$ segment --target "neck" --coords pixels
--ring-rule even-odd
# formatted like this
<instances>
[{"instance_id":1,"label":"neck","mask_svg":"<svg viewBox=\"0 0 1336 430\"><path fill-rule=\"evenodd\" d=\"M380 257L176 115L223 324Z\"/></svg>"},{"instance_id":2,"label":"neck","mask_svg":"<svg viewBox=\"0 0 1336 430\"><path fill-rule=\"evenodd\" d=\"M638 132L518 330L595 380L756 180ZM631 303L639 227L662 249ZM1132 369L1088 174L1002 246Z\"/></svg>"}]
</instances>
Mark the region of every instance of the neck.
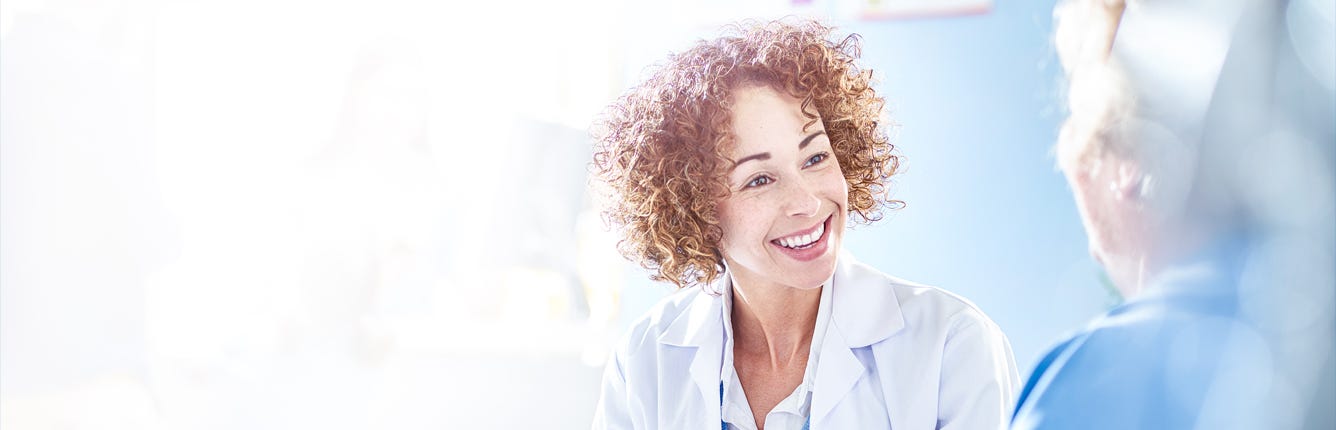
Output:
<instances>
[{"instance_id":1,"label":"neck","mask_svg":"<svg viewBox=\"0 0 1336 430\"><path fill-rule=\"evenodd\" d=\"M1149 283L1154 281L1163 270L1193 255L1209 245L1209 239L1218 233L1207 219L1198 223L1174 222L1172 228L1162 228L1158 233L1150 234L1138 262L1137 278L1131 291L1124 291L1125 297L1131 297L1139 294L1145 290Z\"/></svg>"},{"instance_id":2,"label":"neck","mask_svg":"<svg viewBox=\"0 0 1336 430\"><path fill-rule=\"evenodd\" d=\"M805 360L811 344L822 288L800 289L774 285L769 286L741 283L734 277L733 282L733 308L730 316L734 333L735 351L752 356L763 356L776 370L798 360Z\"/></svg>"}]
</instances>

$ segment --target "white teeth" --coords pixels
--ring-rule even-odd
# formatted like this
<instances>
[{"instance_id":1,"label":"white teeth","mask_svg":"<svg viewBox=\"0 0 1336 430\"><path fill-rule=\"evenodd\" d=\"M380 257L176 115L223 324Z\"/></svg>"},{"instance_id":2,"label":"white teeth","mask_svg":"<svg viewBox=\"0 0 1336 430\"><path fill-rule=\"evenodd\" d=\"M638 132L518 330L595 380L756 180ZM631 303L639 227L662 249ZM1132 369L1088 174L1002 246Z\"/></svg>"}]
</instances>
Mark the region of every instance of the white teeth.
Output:
<instances>
[{"instance_id":1,"label":"white teeth","mask_svg":"<svg viewBox=\"0 0 1336 430\"><path fill-rule=\"evenodd\" d=\"M817 230L805 235L782 238L778 240L782 246L790 248L797 248L809 245L820 239L824 231L824 223L817 226Z\"/></svg>"}]
</instances>

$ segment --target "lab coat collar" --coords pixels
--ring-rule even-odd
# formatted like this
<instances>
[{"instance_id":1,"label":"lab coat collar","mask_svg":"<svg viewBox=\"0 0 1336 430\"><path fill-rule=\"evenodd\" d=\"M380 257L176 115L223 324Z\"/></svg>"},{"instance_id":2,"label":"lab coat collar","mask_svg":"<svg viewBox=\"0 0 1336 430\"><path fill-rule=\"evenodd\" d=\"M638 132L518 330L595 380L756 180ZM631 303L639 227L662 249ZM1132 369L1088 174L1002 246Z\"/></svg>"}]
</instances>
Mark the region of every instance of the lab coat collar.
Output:
<instances>
[{"instance_id":1,"label":"lab coat collar","mask_svg":"<svg viewBox=\"0 0 1336 430\"><path fill-rule=\"evenodd\" d=\"M723 300L721 296L709 294L705 291L727 291L731 286L731 282L726 274L708 286L699 287L696 291L690 292L691 296L687 309L679 314L676 318L658 338L659 343L682 347L701 347L706 346L721 347L723 340Z\"/></svg>"},{"instance_id":2,"label":"lab coat collar","mask_svg":"<svg viewBox=\"0 0 1336 430\"><path fill-rule=\"evenodd\" d=\"M720 375L723 357L723 298L698 288L690 293L688 308L677 317L657 339L661 344L696 349L688 368L692 379L706 405L720 405L722 399L720 391ZM720 407L708 407L703 411L705 423L717 423L722 421ZM731 286L728 276L722 276L707 288L711 291L727 291Z\"/></svg>"},{"instance_id":3,"label":"lab coat collar","mask_svg":"<svg viewBox=\"0 0 1336 430\"><path fill-rule=\"evenodd\" d=\"M810 422L818 423L833 410L858 381L867 373L867 369L848 346L848 339L833 326L827 329L826 337L821 346L821 357L816 370L810 414Z\"/></svg>"},{"instance_id":4,"label":"lab coat collar","mask_svg":"<svg viewBox=\"0 0 1336 430\"><path fill-rule=\"evenodd\" d=\"M821 358L818 364L811 413L812 422L817 422L831 411L866 372L866 368L852 350L865 347L889 338L904 328L903 316L893 290L884 276L873 269L859 263L847 252L841 250L832 282L832 311L830 325L821 346ZM723 342L723 298L698 289L692 292L688 309L680 314L657 339L660 343L674 346L698 348L690 365L691 376L708 404L719 404L719 387ZM708 287L712 291L726 291L732 286L729 277L725 275Z\"/></svg>"},{"instance_id":5,"label":"lab coat collar","mask_svg":"<svg viewBox=\"0 0 1336 430\"><path fill-rule=\"evenodd\" d=\"M832 322L848 348L860 348L882 341L904 328L904 322L898 301L883 275L871 268L861 264L848 251L840 251L833 281L833 297ZM723 298L704 291L728 291L731 287L731 279L725 274L712 284L694 292L686 311L679 314L658 339L660 343L683 347L721 346L723 339L722 326Z\"/></svg>"},{"instance_id":6,"label":"lab coat collar","mask_svg":"<svg viewBox=\"0 0 1336 430\"><path fill-rule=\"evenodd\" d=\"M898 301L887 278L879 272L858 262L847 252L841 252L834 279L832 324L843 338L848 348L861 348L877 343L890 337L904 328L905 324Z\"/></svg>"},{"instance_id":7,"label":"lab coat collar","mask_svg":"<svg viewBox=\"0 0 1336 430\"><path fill-rule=\"evenodd\" d=\"M904 327L903 317L897 300L890 285L885 285L886 279L878 272L860 264L847 252L841 252L833 280L831 325L827 330L816 375L811 414L811 422L820 423L867 372L866 365L854 354L854 349L865 347L889 338Z\"/></svg>"}]
</instances>

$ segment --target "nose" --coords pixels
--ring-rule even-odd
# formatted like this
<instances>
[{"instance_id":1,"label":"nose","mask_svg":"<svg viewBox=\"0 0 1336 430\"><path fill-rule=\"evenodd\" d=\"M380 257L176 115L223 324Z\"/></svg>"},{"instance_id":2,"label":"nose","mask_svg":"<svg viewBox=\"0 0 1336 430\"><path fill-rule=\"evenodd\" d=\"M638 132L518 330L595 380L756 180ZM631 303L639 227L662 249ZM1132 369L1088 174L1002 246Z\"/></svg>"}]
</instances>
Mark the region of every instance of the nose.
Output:
<instances>
[{"instance_id":1,"label":"nose","mask_svg":"<svg viewBox=\"0 0 1336 430\"><path fill-rule=\"evenodd\" d=\"M805 181L800 180L796 181L789 181L790 185L787 189L785 195L784 211L788 216L809 218L818 214L821 206L821 201L815 192L815 188Z\"/></svg>"}]
</instances>

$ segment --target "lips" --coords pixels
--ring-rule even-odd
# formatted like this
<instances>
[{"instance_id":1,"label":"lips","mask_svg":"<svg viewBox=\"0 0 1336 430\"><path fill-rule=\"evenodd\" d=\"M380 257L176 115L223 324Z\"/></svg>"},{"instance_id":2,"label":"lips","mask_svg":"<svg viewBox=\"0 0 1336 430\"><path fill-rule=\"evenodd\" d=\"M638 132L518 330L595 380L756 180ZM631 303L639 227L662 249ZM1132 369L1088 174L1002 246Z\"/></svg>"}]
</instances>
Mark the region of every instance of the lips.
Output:
<instances>
[{"instance_id":1,"label":"lips","mask_svg":"<svg viewBox=\"0 0 1336 430\"><path fill-rule=\"evenodd\" d=\"M775 247L782 253L802 262L813 260L824 254L828 248L830 224L833 218L833 213L823 222L803 231L783 237L771 240L770 244Z\"/></svg>"}]
</instances>

